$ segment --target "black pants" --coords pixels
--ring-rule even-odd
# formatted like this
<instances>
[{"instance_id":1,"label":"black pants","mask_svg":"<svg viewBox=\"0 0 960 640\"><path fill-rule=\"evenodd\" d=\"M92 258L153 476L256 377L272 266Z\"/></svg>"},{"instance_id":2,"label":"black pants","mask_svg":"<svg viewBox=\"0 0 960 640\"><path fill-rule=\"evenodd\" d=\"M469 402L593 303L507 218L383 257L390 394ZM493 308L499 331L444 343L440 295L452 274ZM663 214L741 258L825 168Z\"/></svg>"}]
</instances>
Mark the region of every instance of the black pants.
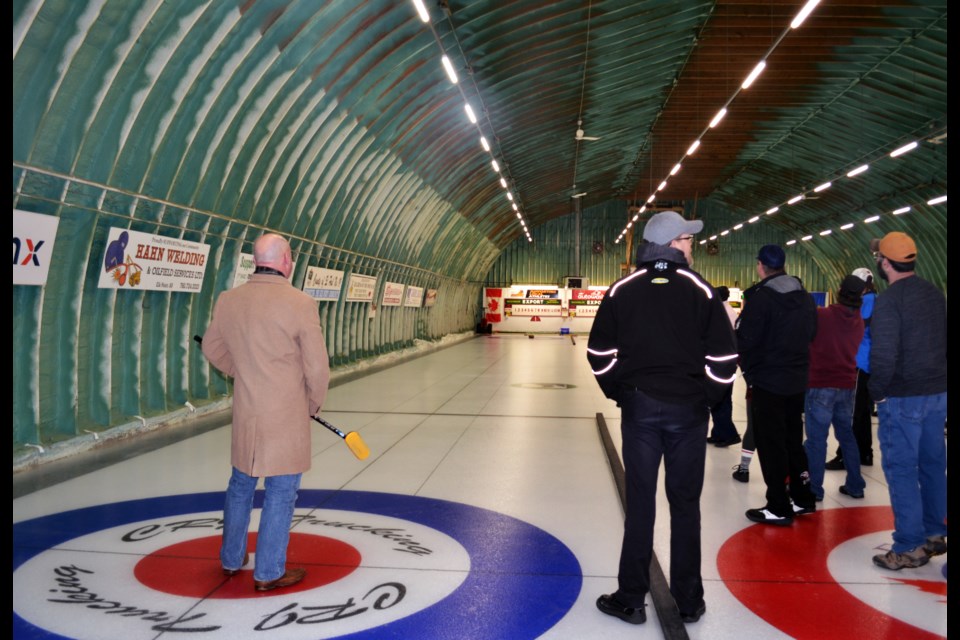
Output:
<instances>
[{"instance_id":1,"label":"black pants","mask_svg":"<svg viewBox=\"0 0 960 640\"><path fill-rule=\"evenodd\" d=\"M801 507L811 507L815 505L815 497L809 486L809 475L807 459L803 444L803 414L805 393L782 395L769 392L754 386L752 390L752 404L754 436L762 472L766 486L767 509L778 516L793 516L791 501Z\"/></svg>"},{"instance_id":2,"label":"black pants","mask_svg":"<svg viewBox=\"0 0 960 640\"><path fill-rule=\"evenodd\" d=\"M665 403L639 391L629 391L621 398L623 454L626 483L626 508L625 527L619 567L617 599L627 606L641 607L650 586L649 569L652 558L658 475L662 458L664 465L665 488L670 507L670 590L681 612L695 612L703 601L701 563L700 495L703 487L708 413L707 405Z\"/></svg>"}]
</instances>

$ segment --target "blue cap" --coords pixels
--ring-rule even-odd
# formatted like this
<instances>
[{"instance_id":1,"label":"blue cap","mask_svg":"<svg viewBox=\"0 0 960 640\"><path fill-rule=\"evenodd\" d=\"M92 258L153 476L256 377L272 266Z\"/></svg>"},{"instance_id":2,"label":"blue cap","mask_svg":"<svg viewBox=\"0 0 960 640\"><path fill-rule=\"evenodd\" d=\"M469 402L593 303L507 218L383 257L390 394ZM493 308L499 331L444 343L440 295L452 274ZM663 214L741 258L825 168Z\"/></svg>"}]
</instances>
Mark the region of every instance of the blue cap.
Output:
<instances>
[{"instance_id":1,"label":"blue cap","mask_svg":"<svg viewBox=\"0 0 960 640\"><path fill-rule=\"evenodd\" d=\"M771 244L762 246L757 255L757 260L767 267L774 269L783 269L785 262L785 252L779 245Z\"/></svg>"}]
</instances>

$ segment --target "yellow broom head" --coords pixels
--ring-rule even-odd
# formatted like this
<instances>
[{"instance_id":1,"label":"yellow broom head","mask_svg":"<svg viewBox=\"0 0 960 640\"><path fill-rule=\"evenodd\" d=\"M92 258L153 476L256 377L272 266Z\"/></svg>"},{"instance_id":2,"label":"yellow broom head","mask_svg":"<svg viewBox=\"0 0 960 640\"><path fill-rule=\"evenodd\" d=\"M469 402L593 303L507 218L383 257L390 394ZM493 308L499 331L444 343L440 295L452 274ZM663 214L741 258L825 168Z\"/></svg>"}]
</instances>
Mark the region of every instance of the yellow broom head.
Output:
<instances>
[{"instance_id":1,"label":"yellow broom head","mask_svg":"<svg viewBox=\"0 0 960 640\"><path fill-rule=\"evenodd\" d=\"M350 449L358 459L363 460L367 458L370 452L369 448L357 432L349 432L345 437L345 441Z\"/></svg>"}]
</instances>

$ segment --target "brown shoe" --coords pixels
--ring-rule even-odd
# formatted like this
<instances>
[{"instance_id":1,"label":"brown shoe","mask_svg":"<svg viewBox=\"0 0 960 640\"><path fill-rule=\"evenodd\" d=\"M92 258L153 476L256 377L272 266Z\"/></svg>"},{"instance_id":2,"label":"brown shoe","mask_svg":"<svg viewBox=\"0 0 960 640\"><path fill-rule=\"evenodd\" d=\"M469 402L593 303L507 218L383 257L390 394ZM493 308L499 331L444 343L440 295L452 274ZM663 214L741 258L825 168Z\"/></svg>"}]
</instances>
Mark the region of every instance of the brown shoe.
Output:
<instances>
[{"instance_id":1,"label":"brown shoe","mask_svg":"<svg viewBox=\"0 0 960 640\"><path fill-rule=\"evenodd\" d=\"M249 553L245 553L243 561L241 568L236 569L232 569L222 568L223 575L228 576L233 576L239 573L243 566L245 566L249 561Z\"/></svg>"},{"instance_id":2,"label":"brown shoe","mask_svg":"<svg viewBox=\"0 0 960 640\"><path fill-rule=\"evenodd\" d=\"M306 570L302 568L295 568L293 569L287 569L284 575L274 580L268 581L261 581L255 580L254 583L256 591L267 591L279 588L287 587L295 584L301 581L306 576Z\"/></svg>"}]
</instances>

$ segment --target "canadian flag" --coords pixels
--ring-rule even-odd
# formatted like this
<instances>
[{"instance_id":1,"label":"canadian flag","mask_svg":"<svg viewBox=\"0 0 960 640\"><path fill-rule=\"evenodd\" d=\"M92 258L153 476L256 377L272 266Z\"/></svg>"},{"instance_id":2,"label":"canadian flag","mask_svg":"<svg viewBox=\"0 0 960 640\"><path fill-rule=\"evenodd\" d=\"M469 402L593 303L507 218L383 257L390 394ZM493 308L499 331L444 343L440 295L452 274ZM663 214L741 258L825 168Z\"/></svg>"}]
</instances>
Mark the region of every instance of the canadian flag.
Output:
<instances>
[{"instance_id":1,"label":"canadian flag","mask_svg":"<svg viewBox=\"0 0 960 640\"><path fill-rule=\"evenodd\" d=\"M488 288L485 290L486 304L486 320L491 323L502 322L502 317L500 311L502 303L502 298L503 292L501 288Z\"/></svg>"}]
</instances>

